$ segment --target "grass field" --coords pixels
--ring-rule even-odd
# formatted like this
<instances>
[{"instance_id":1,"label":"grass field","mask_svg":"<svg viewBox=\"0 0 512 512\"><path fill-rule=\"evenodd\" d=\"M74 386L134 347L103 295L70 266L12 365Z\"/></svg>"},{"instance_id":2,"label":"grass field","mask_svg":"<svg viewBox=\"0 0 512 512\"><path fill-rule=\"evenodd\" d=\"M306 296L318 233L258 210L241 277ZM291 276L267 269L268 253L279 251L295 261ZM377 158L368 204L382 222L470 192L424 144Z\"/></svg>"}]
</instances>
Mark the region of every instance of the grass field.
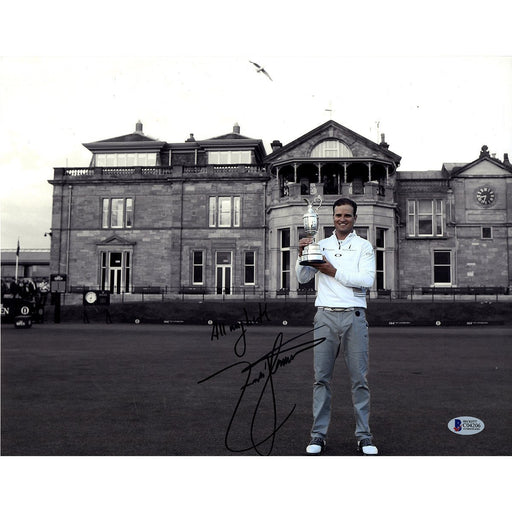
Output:
<instances>
[{"instance_id":1,"label":"grass field","mask_svg":"<svg viewBox=\"0 0 512 512\"><path fill-rule=\"evenodd\" d=\"M200 455L204 456L253 455L295 456L304 455L311 425L312 349L313 336L306 327L258 325L232 330L227 326L217 326L74 323L34 325L31 329L14 329L12 325L2 325L2 455ZM371 428L381 456L512 455L511 433L512 327L467 327L375 327L370 329L371 352L369 381L372 393ZM333 413L326 456L356 456L353 417L343 359L337 361L334 384ZM447 428L448 421L458 416L473 416L485 423L484 431L470 436L456 435Z\"/></svg>"}]
</instances>

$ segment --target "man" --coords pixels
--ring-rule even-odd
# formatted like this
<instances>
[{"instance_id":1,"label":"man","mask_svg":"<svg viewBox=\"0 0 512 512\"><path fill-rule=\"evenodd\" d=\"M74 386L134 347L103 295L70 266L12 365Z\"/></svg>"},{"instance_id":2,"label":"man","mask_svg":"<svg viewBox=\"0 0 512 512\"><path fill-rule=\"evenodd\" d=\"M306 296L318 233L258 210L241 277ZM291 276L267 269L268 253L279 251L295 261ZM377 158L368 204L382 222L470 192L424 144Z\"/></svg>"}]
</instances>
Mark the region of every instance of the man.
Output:
<instances>
[{"instance_id":1,"label":"man","mask_svg":"<svg viewBox=\"0 0 512 512\"><path fill-rule=\"evenodd\" d=\"M357 217L357 204L350 199L340 198L333 204L334 231L332 236L318 242L325 262L304 266L296 262L296 272L299 283L307 283L318 273L318 292L315 304L317 311L314 322L315 338L326 338L314 348L313 425L311 431L311 441L306 450L308 454L321 454L325 450L327 433L331 416L331 390L330 385L336 359L339 353L343 355L350 378L352 399L356 423L355 434L359 451L366 455L375 455L379 452L373 443L369 425L370 395L367 379L369 351L368 326L366 320L366 289L372 286L375 276L375 255L371 243L355 234L354 227ZM299 257L305 247L313 242L312 238L301 238L299 242Z\"/></svg>"}]
</instances>

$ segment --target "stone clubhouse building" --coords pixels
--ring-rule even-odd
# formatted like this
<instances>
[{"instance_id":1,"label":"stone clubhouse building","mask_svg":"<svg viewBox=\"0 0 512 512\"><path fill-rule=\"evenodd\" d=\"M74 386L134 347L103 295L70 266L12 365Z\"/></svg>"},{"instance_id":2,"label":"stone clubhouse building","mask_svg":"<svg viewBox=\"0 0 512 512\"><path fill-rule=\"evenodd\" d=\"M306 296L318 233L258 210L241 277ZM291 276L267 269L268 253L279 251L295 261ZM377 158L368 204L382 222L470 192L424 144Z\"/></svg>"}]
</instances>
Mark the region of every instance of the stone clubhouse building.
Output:
<instances>
[{"instance_id":1,"label":"stone clubhouse building","mask_svg":"<svg viewBox=\"0 0 512 512\"><path fill-rule=\"evenodd\" d=\"M506 153L501 161L485 147L475 149L475 159L468 163L443 163L439 170L399 172L401 156L391 151L383 136L378 144L331 120L285 145L275 139L268 155L261 140L243 136L237 123L230 133L199 141L192 134L183 142L167 142L144 136L142 122L137 122L135 132L83 145L92 153L89 167L54 167L52 225L50 273L65 279L66 292L84 293L88 290L110 291L110 296L138 297L140 293L162 293L179 296L202 294L225 297L295 297L314 292L314 281L302 286L297 282L294 270L299 238L304 236L302 218L309 202L320 196L318 239L332 234L332 203L341 196L351 197L358 203L357 233L370 241L376 250L377 277L369 297L407 297L412 294L447 293L508 293L512 277L512 166Z\"/></svg>"}]
</instances>

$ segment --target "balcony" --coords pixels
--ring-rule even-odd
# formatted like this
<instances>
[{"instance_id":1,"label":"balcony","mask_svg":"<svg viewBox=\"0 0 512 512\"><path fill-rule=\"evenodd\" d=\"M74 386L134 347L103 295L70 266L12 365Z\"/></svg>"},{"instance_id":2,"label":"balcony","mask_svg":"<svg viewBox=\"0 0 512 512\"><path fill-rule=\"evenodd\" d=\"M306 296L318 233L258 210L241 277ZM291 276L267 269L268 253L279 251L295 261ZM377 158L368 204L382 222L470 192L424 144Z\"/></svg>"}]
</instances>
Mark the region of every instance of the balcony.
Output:
<instances>
[{"instance_id":1,"label":"balcony","mask_svg":"<svg viewBox=\"0 0 512 512\"><path fill-rule=\"evenodd\" d=\"M109 180L119 178L144 179L145 178L168 178L174 174L172 167L138 167L92 167L54 168L54 180L60 181L75 180Z\"/></svg>"},{"instance_id":2,"label":"balcony","mask_svg":"<svg viewBox=\"0 0 512 512\"><path fill-rule=\"evenodd\" d=\"M364 183L355 181L350 183L342 183L335 190L321 183L291 183L279 188L275 182L271 194L271 199L272 205L281 205L289 203L302 202L304 198L315 198L318 194L322 196L323 200L334 200L340 197L347 197L352 198L357 202L361 201L382 202L390 203L394 201L394 187L390 184L383 184L376 182L368 182Z\"/></svg>"},{"instance_id":3,"label":"balcony","mask_svg":"<svg viewBox=\"0 0 512 512\"><path fill-rule=\"evenodd\" d=\"M138 166L130 167L92 167L54 168L54 181L110 180L121 179L166 179L188 179L255 179L268 178L268 173L265 168L259 166L242 164L240 165L216 165L194 166L152 166L142 167Z\"/></svg>"}]
</instances>

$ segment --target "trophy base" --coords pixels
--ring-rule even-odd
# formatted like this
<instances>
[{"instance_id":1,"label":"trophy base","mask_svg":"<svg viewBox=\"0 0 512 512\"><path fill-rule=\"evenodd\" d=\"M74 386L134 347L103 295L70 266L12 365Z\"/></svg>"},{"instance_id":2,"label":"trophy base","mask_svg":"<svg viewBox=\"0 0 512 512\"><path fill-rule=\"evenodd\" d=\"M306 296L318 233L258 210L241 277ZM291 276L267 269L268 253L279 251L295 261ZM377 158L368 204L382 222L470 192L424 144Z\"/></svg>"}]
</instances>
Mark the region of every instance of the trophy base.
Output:
<instances>
[{"instance_id":1,"label":"trophy base","mask_svg":"<svg viewBox=\"0 0 512 512\"><path fill-rule=\"evenodd\" d=\"M319 264L324 263L324 260L322 259L311 259L309 260L304 260L299 262L300 265L305 266L309 266L313 264Z\"/></svg>"},{"instance_id":2,"label":"trophy base","mask_svg":"<svg viewBox=\"0 0 512 512\"><path fill-rule=\"evenodd\" d=\"M320 264L324 262L323 256L319 244L313 243L304 248L302 255L300 259L300 265L306 266L314 264Z\"/></svg>"}]
</instances>

